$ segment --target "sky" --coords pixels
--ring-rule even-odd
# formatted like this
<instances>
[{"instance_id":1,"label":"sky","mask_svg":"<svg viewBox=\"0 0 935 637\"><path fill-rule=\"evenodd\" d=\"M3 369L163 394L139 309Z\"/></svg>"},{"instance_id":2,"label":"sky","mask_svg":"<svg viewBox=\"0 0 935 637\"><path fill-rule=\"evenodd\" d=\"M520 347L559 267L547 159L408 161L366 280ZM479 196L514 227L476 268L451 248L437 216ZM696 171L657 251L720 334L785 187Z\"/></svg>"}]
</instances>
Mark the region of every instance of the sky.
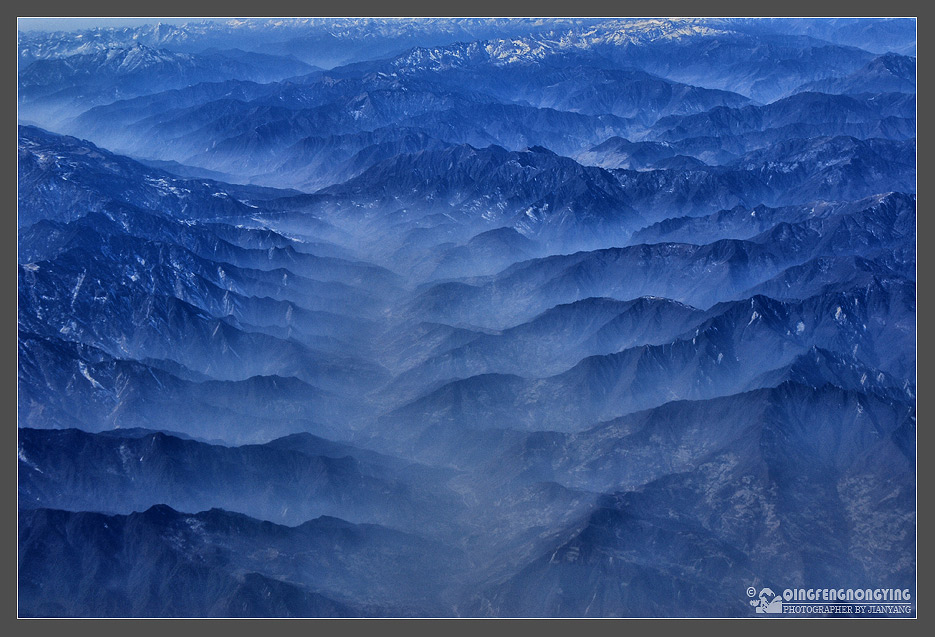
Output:
<instances>
[{"instance_id":1,"label":"sky","mask_svg":"<svg viewBox=\"0 0 935 637\"><path fill-rule=\"evenodd\" d=\"M145 18L134 17L130 18L113 18L109 17L91 18L81 17L83 18L17 18L17 30L28 31L75 31L98 27L115 27L138 26L148 24L154 24L159 22L167 24L180 24L197 21L202 18L165 18L161 17Z\"/></svg>"}]
</instances>

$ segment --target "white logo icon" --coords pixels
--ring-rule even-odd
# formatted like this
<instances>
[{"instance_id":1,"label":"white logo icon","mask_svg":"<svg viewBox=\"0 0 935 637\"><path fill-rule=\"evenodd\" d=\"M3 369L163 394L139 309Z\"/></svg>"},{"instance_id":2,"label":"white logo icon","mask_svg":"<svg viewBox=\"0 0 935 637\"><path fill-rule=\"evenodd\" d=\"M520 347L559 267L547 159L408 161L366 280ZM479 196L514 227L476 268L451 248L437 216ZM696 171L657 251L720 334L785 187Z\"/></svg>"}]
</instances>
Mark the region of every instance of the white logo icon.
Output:
<instances>
[{"instance_id":1,"label":"white logo icon","mask_svg":"<svg viewBox=\"0 0 935 637\"><path fill-rule=\"evenodd\" d=\"M754 607L756 613L778 614L783 612L783 602L782 597L777 595L768 587L761 589L758 596L756 596L756 591L753 587L747 589L748 596L757 598L750 600L750 605Z\"/></svg>"}]
</instances>

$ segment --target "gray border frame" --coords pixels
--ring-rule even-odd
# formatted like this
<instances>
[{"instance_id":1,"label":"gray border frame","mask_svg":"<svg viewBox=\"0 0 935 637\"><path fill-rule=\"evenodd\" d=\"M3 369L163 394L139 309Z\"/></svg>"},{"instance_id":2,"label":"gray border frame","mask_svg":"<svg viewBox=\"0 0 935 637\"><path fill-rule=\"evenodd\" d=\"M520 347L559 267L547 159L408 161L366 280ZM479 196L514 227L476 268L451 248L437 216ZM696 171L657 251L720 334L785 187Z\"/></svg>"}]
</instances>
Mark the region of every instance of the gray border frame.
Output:
<instances>
[{"instance_id":1,"label":"gray border frame","mask_svg":"<svg viewBox=\"0 0 935 637\"><path fill-rule=\"evenodd\" d=\"M165 0L145 8L111 0L94 0L77 4L64 0L48 0L40 6L17 3L15 14L30 17L57 16L105 16L148 17L153 15L206 17L219 16L275 16L312 15L322 17L376 16L389 17L435 16L440 17L493 16L499 17L554 16L587 17L645 15L665 16L822 17L915 17L926 27L922 2L901 0L881 2L831 0L818 3L792 0L767 5L731 0L701 3L688 0L671 0L651 5L652 14L644 13L648 5L592 0L557 2L553 0L474 0L452 4L412 0L387 4L371 0L345 5L322 5L292 0L257 3L240 0L188 2ZM583 631L618 635L633 628L749 632L752 627L725 619L611 619L577 620L556 619L424 620L400 619L369 620L290 619L273 621L275 630L302 632L364 630L419 632L460 630L549 631L564 633ZM10 515L2 528L3 544L2 615L7 634L33 634L59 630L126 635L128 631L198 630L211 629L252 633L258 626L225 620L173 619L171 625L148 623L154 620L17 620L17 558L16 553L17 515ZM10 458L17 446L16 419L16 303L2 314L3 392L3 405L14 412L0 447ZM931 316L932 299L918 283L918 274L924 271L926 283L933 259L917 250L917 396L927 395L918 388L931 377L928 353L935 338L918 329L919 317ZM8 151L12 166L6 165L3 174L10 210L4 221L2 256L16 262L16 159L12 152L17 132L11 125ZM4 511L17 510L16 462L12 457L10 462L1 462ZM917 596L926 590L927 572L921 567L930 550L917 540ZM917 497L917 531L931 528L929 498ZM919 619L927 619L931 614L924 605L917 608L918 619L887 624L886 630L919 630ZM6 298L15 298L17 287L14 263L1 277ZM935 221L924 213L918 217L916 241L930 237ZM931 483L932 465L917 462L917 487ZM917 427L917 451L930 449L931 432L925 426ZM928 146L918 151L918 132L929 128L917 125L917 170L930 166ZM800 618L794 630L818 628L817 622L849 620ZM920 82L916 103L929 104L930 85ZM791 627L787 624L772 624L765 632L781 634ZM887 619L872 619L864 629L876 632ZM15 90L3 105L16 115ZM13 87L17 70L13 50L5 62L13 69ZM925 412L917 398L917 424ZM917 199L925 210L926 196L917 190ZM208 626L207 622L226 622L218 626ZM859 624L851 623L846 628L849 632ZM767 627L758 625L757 634ZM10 46L15 48L16 33Z\"/></svg>"}]
</instances>

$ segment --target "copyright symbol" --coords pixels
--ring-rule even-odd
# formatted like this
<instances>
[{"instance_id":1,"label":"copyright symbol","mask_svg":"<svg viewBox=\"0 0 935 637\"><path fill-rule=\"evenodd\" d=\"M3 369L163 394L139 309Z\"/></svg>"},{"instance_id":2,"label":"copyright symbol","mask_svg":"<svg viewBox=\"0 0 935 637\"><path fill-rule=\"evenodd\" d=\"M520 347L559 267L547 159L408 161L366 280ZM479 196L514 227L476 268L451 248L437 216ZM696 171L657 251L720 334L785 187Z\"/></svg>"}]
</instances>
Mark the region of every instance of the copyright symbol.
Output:
<instances>
[{"instance_id":1,"label":"copyright symbol","mask_svg":"<svg viewBox=\"0 0 935 637\"><path fill-rule=\"evenodd\" d=\"M756 594L756 589L752 586L748 588L746 592L747 592L748 597L754 597Z\"/></svg>"}]
</instances>

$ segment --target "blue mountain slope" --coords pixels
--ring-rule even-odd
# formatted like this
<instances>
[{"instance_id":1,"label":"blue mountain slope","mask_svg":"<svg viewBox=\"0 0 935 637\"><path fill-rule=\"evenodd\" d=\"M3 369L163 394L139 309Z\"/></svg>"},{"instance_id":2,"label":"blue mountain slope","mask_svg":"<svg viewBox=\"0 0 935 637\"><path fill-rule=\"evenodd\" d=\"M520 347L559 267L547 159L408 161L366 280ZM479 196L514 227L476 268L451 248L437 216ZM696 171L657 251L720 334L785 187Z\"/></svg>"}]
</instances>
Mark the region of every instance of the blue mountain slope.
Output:
<instances>
[{"instance_id":1,"label":"blue mountain slope","mask_svg":"<svg viewBox=\"0 0 935 637\"><path fill-rule=\"evenodd\" d=\"M749 616L748 599L742 595L711 597L700 584L731 582L739 589L755 575L777 585L798 587L813 579L876 578L890 587L912 586L914 563L901 559L915 540L914 517L905 510L914 496L914 416L878 401L828 388L816 391L786 383L765 396L766 409L748 414L733 438L722 447L716 433L704 461L690 470L673 473L633 490L624 490L602 501L591 515L572 528L573 536L553 546L508 580L491 586L475 603L474 613L498 616ZM872 538L872 528L879 523L901 530L882 543ZM661 420L645 428L663 427L661 443L671 432ZM867 503L858 512L852 503L856 497ZM671 609L673 598L678 599L678 610Z\"/></svg>"},{"instance_id":2,"label":"blue mountain slope","mask_svg":"<svg viewBox=\"0 0 935 637\"><path fill-rule=\"evenodd\" d=\"M22 429L19 442L21 507L28 508L61 508L71 510L95 510L124 514L147 509L154 504L165 503L179 509L201 510L212 502L231 510L280 523L297 524L321 515L333 515L339 512L358 522L376 522L416 532L430 520L449 515L457 509L453 494L416 488L420 467L401 472L399 463L376 465L366 461L367 453L345 444L341 454L322 455L281 438L276 444L233 447L211 445L157 432L122 438L118 429L110 436L90 434L72 429L58 431ZM445 534L447 524L428 531L433 535ZM433 476L432 470L421 468L421 476Z\"/></svg>"},{"instance_id":3,"label":"blue mountain slope","mask_svg":"<svg viewBox=\"0 0 935 637\"><path fill-rule=\"evenodd\" d=\"M250 205L233 196L213 182L182 180L160 170L148 168L134 161L98 148L88 142L71 137L57 135L32 127L20 127L18 148L19 222L20 227L44 219L69 221L86 212L98 209L107 202L116 201L182 218L249 217Z\"/></svg>"},{"instance_id":4,"label":"blue mountain slope","mask_svg":"<svg viewBox=\"0 0 935 637\"><path fill-rule=\"evenodd\" d=\"M290 148L308 137L362 135L388 126L415 130L446 143L485 146L495 144L517 149L541 144L560 152L583 149L613 135L627 132L628 120L608 114L593 115L500 102L484 94L452 91L433 83L367 76L349 81L328 77L313 85L283 83L278 85L210 88L219 95L215 100L196 100L190 92L142 103L117 104L92 110L77 118L69 127L100 144L147 158L176 161L255 179L278 170L282 164L293 159ZM114 130L110 113L126 126L120 130ZM283 178L270 175L270 181Z\"/></svg>"},{"instance_id":5,"label":"blue mountain slope","mask_svg":"<svg viewBox=\"0 0 935 637\"><path fill-rule=\"evenodd\" d=\"M336 518L320 517L290 528L216 509L194 514L181 513L163 504L121 517L43 509L21 513L20 571L22 584L19 611L26 616L63 616L110 615L142 617L278 616L419 615L443 610L435 590L427 597L421 584L427 575L442 584L452 571L431 562L431 555L443 548L419 537L373 525L355 525ZM109 592L101 597L90 584L102 578L113 583ZM341 598L369 599L361 606L348 606ZM153 588L148 583L164 580L174 573L171 585ZM91 571L81 568L82 561L92 559L100 566ZM262 545L266 549L257 554L255 547ZM40 584L54 580L54 586Z\"/></svg>"},{"instance_id":6,"label":"blue mountain slope","mask_svg":"<svg viewBox=\"0 0 935 637\"><path fill-rule=\"evenodd\" d=\"M912 95L867 90L864 95L853 96L825 94L817 91L807 91L760 106L726 107L713 108L702 113L682 116L675 115L659 119L652 128L649 138L661 141L673 141L697 137L741 137L753 132L784 131L787 137L795 134L789 129L797 125L806 125L814 130L811 136L847 134L848 127L857 124L872 125L889 120L907 120L912 124L915 119L915 100Z\"/></svg>"},{"instance_id":7,"label":"blue mountain slope","mask_svg":"<svg viewBox=\"0 0 935 637\"><path fill-rule=\"evenodd\" d=\"M201 82L235 78L241 78L262 81L307 74L312 68L297 60L234 50L214 50L196 55L174 53L164 49L153 49L140 43L124 48L113 47L94 53L83 53L65 57L36 61L19 72L20 98L27 101L67 93L90 100L91 105L100 98L112 97L106 93L118 90L124 96L134 92L151 93Z\"/></svg>"},{"instance_id":8,"label":"blue mountain slope","mask_svg":"<svg viewBox=\"0 0 935 637\"><path fill-rule=\"evenodd\" d=\"M273 437L300 431L332 432L326 423L354 412L349 402L294 377L256 376L239 380L217 380L167 359L115 357L94 346L22 332L20 336L19 407L21 425L40 428L62 428L73 427L96 432L115 428L183 429L191 436L234 443L266 441Z\"/></svg>"},{"instance_id":9,"label":"blue mountain slope","mask_svg":"<svg viewBox=\"0 0 935 637\"><path fill-rule=\"evenodd\" d=\"M725 239L748 239L768 230L781 221L789 223L798 223L813 218L824 218L835 214L850 213L858 216L875 214L866 211L878 207L892 209L895 215L910 211L915 207L914 196L902 193L887 193L852 202L833 202L819 201L804 205L790 206L776 209L761 205L751 209L738 207L702 217L674 217L651 225L633 234L633 242L653 243L668 241L702 243Z\"/></svg>"},{"instance_id":10,"label":"blue mountain slope","mask_svg":"<svg viewBox=\"0 0 935 637\"><path fill-rule=\"evenodd\" d=\"M801 86L797 91L817 91L827 93L854 94L896 92L916 93L916 62L915 58L893 53L888 53L873 60L864 67L847 76L814 81Z\"/></svg>"},{"instance_id":11,"label":"blue mountain slope","mask_svg":"<svg viewBox=\"0 0 935 637\"><path fill-rule=\"evenodd\" d=\"M665 343L699 323L704 315L702 311L663 298L644 297L629 301L601 298L589 298L549 309L528 322L493 333L476 333L465 342L448 340L429 350L426 358L394 380L389 389L398 398L405 387L410 393L440 378L461 378L488 373L526 374L533 369L539 374L560 373L588 355L612 353L636 345Z\"/></svg>"},{"instance_id":12,"label":"blue mountain slope","mask_svg":"<svg viewBox=\"0 0 935 637\"><path fill-rule=\"evenodd\" d=\"M837 68L854 68L872 58L871 54L853 47L831 46L826 42L808 37L771 33L764 29L755 35L734 29L729 22L687 20L609 20L588 29L555 31L521 38L499 39L484 42L460 43L444 47L417 49L393 60L391 67L408 73L485 65L498 66L539 64L543 66L568 65L568 60L600 60L603 64L636 67L663 77L684 82L691 77L704 77L702 69L707 69L706 85L726 90L733 80L733 89L758 99L768 98L786 78Z\"/></svg>"},{"instance_id":13,"label":"blue mountain slope","mask_svg":"<svg viewBox=\"0 0 935 637\"><path fill-rule=\"evenodd\" d=\"M747 434L770 420L784 398L792 395L814 404L831 397L849 397L854 400L830 400L827 409L830 417L850 421L855 402L881 410L873 414L892 427L897 427L912 415L911 398L886 396L873 390L884 386L871 381L862 387L846 389L829 382L831 375L822 375L815 367L807 381L804 375L797 381L784 380L766 388L702 401L674 401L662 406L606 421L578 433L534 432L518 436L509 444L501 446L484 465L490 481L511 484L552 480L569 486L599 492L634 491L664 476L681 473L703 464L736 444ZM830 362L835 358L827 352L817 351L802 357ZM887 402L902 405L894 409L886 408Z\"/></svg>"},{"instance_id":14,"label":"blue mountain slope","mask_svg":"<svg viewBox=\"0 0 935 637\"><path fill-rule=\"evenodd\" d=\"M137 42L125 46L115 45L67 56L35 60L18 73L18 109L21 118L51 126L57 126L95 105L107 104L130 97L181 88L200 82L216 82L236 78L265 82L308 73L313 67L293 58L236 50L207 50L196 53L179 53L160 48L152 48Z\"/></svg>"},{"instance_id":15,"label":"blue mountain slope","mask_svg":"<svg viewBox=\"0 0 935 637\"><path fill-rule=\"evenodd\" d=\"M425 289L404 311L426 314L444 322L462 321L495 327L527 319L550 306L592 296L631 298L648 295L662 296L701 308L732 297L793 267L822 256L859 256L869 259L887 256L891 251L907 249L914 237L915 204L910 197L883 198L879 205L868 202L856 207L830 208L837 213L812 217L811 208L801 209L798 214L806 213L805 220L794 224L782 222L748 240L723 239L704 245L669 243L645 244L542 258L519 263L491 277L471 279L461 284L439 284Z\"/></svg>"},{"instance_id":16,"label":"blue mountain slope","mask_svg":"<svg viewBox=\"0 0 935 637\"><path fill-rule=\"evenodd\" d=\"M902 279L794 302L779 302L763 297L718 305L708 311L712 317L682 337L663 344L635 346L616 353L585 358L567 371L547 377L489 374L478 375L444 384L383 417L383 427L394 427L398 436L425 437L428 425L444 428L483 428L575 430L597 420L682 399L703 399L747 389L766 370L788 365L815 345L827 348L858 365L903 379L914 366L914 285ZM912 397L912 385L900 391Z\"/></svg>"},{"instance_id":17,"label":"blue mountain slope","mask_svg":"<svg viewBox=\"0 0 935 637\"><path fill-rule=\"evenodd\" d=\"M467 88L492 95L506 102L531 104L538 107L596 115L610 114L629 119L643 125L650 125L661 117L675 113L683 114L704 111L717 106L741 106L749 102L746 97L727 91L713 90L672 82L635 69L610 69L581 60L582 64L570 64L553 67L534 65L483 65L424 74L420 76L455 90Z\"/></svg>"}]
</instances>

